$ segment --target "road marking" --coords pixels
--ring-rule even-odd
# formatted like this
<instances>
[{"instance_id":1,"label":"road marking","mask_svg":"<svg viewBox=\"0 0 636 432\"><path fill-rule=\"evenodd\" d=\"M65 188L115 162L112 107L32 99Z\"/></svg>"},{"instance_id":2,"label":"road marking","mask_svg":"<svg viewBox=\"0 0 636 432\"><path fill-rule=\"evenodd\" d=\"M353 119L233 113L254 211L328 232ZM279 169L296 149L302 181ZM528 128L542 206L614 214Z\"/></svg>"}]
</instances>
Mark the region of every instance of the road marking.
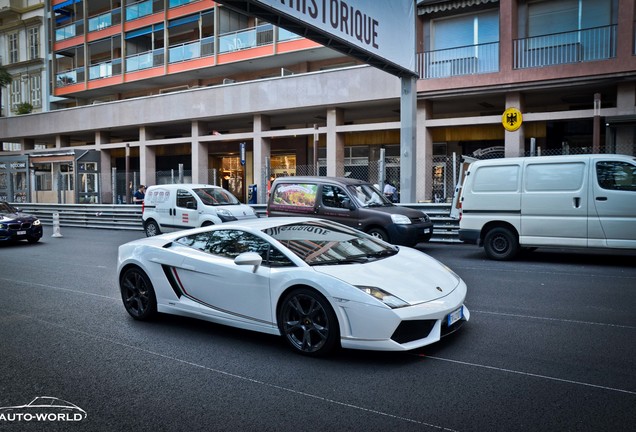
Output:
<instances>
[{"instance_id":1,"label":"road marking","mask_svg":"<svg viewBox=\"0 0 636 432\"><path fill-rule=\"evenodd\" d=\"M636 330L636 326L625 325L605 323L586 321L566 319L545 317L533 316L527 315L506 313L486 311L480 310L475 310L471 308L470 311L472 313L481 313L485 314L496 315L519 318L533 319L537 320L554 321L559 322L580 324L601 326L608 327L612 327L629 329Z\"/></svg>"},{"instance_id":2,"label":"road marking","mask_svg":"<svg viewBox=\"0 0 636 432\"><path fill-rule=\"evenodd\" d=\"M560 382L577 385L594 388L633 395L636 395L636 391L632 391L605 386L582 382L578 381L570 380L543 375L491 366L444 358L433 356L429 356L425 354L416 354L420 357L447 362L497 371L525 376Z\"/></svg>"},{"instance_id":3,"label":"road marking","mask_svg":"<svg viewBox=\"0 0 636 432\"><path fill-rule=\"evenodd\" d=\"M308 398L314 399L325 403L335 405L406 422L420 425L442 431L453 432L459 432L457 430L381 411L313 394L270 383L256 379L210 367L168 355L131 345L101 336L84 331L75 329L59 324L10 310L0 309L18 316L34 321L46 324L63 330L68 331L104 341L109 343L140 352L193 367L209 371L213 373L286 392Z\"/></svg>"},{"instance_id":4,"label":"road marking","mask_svg":"<svg viewBox=\"0 0 636 432\"><path fill-rule=\"evenodd\" d=\"M610 277L613 279L636 279L636 276L629 276L611 275L611 276L600 274L585 274L573 272L559 271L542 271L538 268L534 268L526 270L522 270L514 268L496 267L498 268L478 267L470 267L452 266L453 270L457 272L457 269L470 270L478 271L480 275L490 272L495 272L524 273L528 273L548 275L553 275L574 276L587 278L588 277L606 278Z\"/></svg>"}]
</instances>

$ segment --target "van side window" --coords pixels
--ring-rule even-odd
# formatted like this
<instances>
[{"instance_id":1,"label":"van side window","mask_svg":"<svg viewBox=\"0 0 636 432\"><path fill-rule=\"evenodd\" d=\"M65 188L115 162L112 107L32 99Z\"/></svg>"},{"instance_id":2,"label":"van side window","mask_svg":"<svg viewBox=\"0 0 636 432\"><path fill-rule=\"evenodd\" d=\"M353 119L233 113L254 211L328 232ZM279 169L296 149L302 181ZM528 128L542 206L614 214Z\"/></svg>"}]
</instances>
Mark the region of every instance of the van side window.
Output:
<instances>
[{"instance_id":1,"label":"van side window","mask_svg":"<svg viewBox=\"0 0 636 432\"><path fill-rule=\"evenodd\" d=\"M180 207L190 209L197 209L197 202L193 195L186 190L180 189L177 191L176 202L177 207Z\"/></svg>"},{"instance_id":2,"label":"van side window","mask_svg":"<svg viewBox=\"0 0 636 432\"><path fill-rule=\"evenodd\" d=\"M602 161L596 163L596 172L599 186L604 189L630 191L636 191L636 165L633 165L626 162L616 161Z\"/></svg>"},{"instance_id":3,"label":"van side window","mask_svg":"<svg viewBox=\"0 0 636 432\"><path fill-rule=\"evenodd\" d=\"M529 164L527 164L526 171L525 186L527 191L573 191L578 190L582 187L585 175L585 171L586 165L581 162L576 162L572 163Z\"/></svg>"},{"instance_id":4,"label":"van side window","mask_svg":"<svg viewBox=\"0 0 636 432\"><path fill-rule=\"evenodd\" d=\"M343 189L337 186L327 185L323 185L322 190L322 202L325 207L337 208L344 209L350 209L350 200L348 196Z\"/></svg>"},{"instance_id":5,"label":"van side window","mask_svg":"<svg viewBox=\"0 0 636 432\"><path fill-rule=\"evenodd\" d=\"M478 168L474 174L473 189L476 192L516 192L518 189L520 165L505 165L503 166L486 166Z\"/></svg>"}]
</instances>

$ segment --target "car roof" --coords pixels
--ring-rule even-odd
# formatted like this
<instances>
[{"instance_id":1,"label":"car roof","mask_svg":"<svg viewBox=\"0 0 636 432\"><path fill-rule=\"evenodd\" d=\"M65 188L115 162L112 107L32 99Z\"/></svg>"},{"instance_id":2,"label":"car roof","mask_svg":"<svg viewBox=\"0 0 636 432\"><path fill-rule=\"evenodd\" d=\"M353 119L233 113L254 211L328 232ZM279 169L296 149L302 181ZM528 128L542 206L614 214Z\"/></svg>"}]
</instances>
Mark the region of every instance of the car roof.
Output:
<instances>
[{"instance_id":1,"label":"car roof","mask_svg":"<svg viewBox=\"0 0 636 432\"><path fill-rule=\"evenodd\" d=\"M279 177L275 179L274 183L331 183L343 185L351 185L370 184L369 182L358 179L347 177L314 176L291 176L287 177Z\"/></svg>"}]
</instances>

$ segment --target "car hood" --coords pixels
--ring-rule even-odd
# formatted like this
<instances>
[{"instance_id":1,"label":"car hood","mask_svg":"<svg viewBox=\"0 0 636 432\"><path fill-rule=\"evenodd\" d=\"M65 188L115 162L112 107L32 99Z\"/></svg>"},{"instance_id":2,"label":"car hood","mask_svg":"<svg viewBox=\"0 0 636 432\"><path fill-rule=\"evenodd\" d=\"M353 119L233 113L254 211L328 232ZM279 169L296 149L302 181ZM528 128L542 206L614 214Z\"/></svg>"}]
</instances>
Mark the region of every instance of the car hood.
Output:
<instances>
[{"instance_id":1,"label":"car hood","mask_svg":"<svg viewBox=\"0 0 636 432\"><path fill-rule=\"evenodd\" d=\"M397 214L406 216L412 219L416 218L420 218L424 216L424 212L406 207L394 205L388 206L365 206L364 208L384 213L391 214Z\"/></svg>"},{"instance_id":2,"label":"car hood","mask_svg":"<svg viewBox=\"0 0 636 432\"><path fill-rule=\"evenodd\" d=\"M5 222L14 220L18 219L25 220L32 220L36 218L36 217L32 215L19 212L17 213L0 213L0 222Z\"/></svg>"},{"instance_id":3,"label":"car hood","mask_svg":"<svg viewBox=\"0 0 636 432\"><path fill-rule=\"evenodd\" d=\"M456 289L460 282L459 277L438 261L419 251L401 246L399 253L394 256L362 264L318 266L312 267L318 272L335 277L352 285L377 287L399 298L412 305L432 301L444 297Z\"/></svg>"},{"instance_id":4,"label":"car hood","mask_svg":"<svg viewBox=\"0 0 636 432\"><path fill-rule=\"evenodd\" d=\"M211 206L207 206L217 210L221 209L226 210L239 220L244 219L249 219L257 217L254 211L250 206L243 204L239 204L235 205L229 205Z\"/></svg>"}]
</instances>

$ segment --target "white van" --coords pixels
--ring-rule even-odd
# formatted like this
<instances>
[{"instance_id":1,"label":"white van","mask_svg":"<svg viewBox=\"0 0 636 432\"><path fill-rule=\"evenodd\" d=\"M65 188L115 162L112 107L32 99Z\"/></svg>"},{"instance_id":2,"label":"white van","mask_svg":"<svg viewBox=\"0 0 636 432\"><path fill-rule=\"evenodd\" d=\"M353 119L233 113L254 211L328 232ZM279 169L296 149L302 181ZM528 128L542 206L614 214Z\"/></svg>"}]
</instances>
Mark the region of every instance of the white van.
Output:
<instances>
[{"instance_id":1,"label":"white van","mask_svg":"<svg viewBox=\"0 0 636 432\"><path fill-rule=\"evenodd\" d=\"M465 242L483 245L487 256L493 260L512 260L521 248L552 247L566 247L616 249L636 249L636 158L631 156L607 154L594 154L481 160L471 164L466 175L460 199L461 208L459 238Z\"/></svg>"},{"instance_id":2,"label":"white van","mask_svg":"<svg viewBox=\"0 0 636 432\"><path fill-rule=\"evenodd\" d=\"M166 185L151 186L146 189L142 211L143 227L148 237L167 232L198 227L236 220L258 218L253 208L240 202L237 198L228 191L218 186L199 184L171 184Z\"/></svg>"}]
</instances>

